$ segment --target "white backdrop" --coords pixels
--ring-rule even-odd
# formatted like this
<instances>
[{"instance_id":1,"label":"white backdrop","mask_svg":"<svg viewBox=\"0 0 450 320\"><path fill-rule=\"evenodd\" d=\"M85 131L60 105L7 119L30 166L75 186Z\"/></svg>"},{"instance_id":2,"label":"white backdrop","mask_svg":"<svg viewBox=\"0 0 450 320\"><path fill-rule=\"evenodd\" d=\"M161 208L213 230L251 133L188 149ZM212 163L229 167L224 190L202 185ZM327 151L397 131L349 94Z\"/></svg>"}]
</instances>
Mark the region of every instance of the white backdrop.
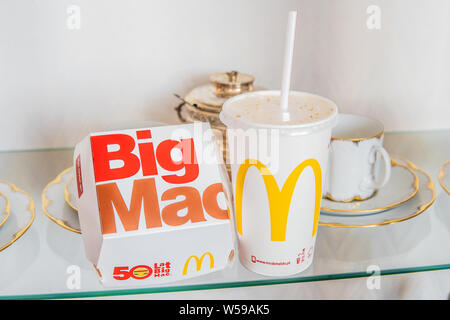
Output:
<instances>
[{"instance_id":1,"label":"white backdrop","mask_svg":"<svg viewBox=\"0 0 450 320\"><path fill-rule=\"evenodd\" d=\"M136 120L151 120L175 123L177 119L173 109L178 103L171 93L185 94L193 87L206 82L209 74L235 69L256 75L256 83L267 88L279 88L287 10L295 8L299 10L292 88L324 95L338 103L341 111L366 114L381 119L389 130L426 130L450 127L450 2L445 0L379 0L299 1L249 0L119 0L0 0L0 13L0 150L64 147L72 147L89 131L101 129L113 123ZM371 5L377 5L380 14L366 9ZM371 25L380 29L368 29L367 21Z\"/></svg>"}]
</instances>

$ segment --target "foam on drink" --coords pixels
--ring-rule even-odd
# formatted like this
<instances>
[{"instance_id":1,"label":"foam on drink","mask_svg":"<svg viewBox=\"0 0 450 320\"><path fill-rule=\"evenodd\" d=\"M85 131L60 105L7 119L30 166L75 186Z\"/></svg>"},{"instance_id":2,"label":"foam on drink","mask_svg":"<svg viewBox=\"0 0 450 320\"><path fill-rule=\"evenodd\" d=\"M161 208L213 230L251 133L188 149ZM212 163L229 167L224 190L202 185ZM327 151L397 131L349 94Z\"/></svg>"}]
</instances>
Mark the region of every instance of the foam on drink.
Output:
<instances>
[{"instance_id":1,"label":"foam on drink","mask_svg":"<svg viewBox=\"0 0 450 320\"><path fill-rule=\"evenodd\" d=\"M258 95L249 95L241 99L237 99L234 103L229 105L227 112L234 117L254 123L278 125L298 125L312 123L325 119L337 111L335 107L327 100L317 96L309 95L290 94L289 99L288 111L290 114L290 119L284 122L281 117L280 100L280 94L262 92Z\"/></svg>"}]
</instances>

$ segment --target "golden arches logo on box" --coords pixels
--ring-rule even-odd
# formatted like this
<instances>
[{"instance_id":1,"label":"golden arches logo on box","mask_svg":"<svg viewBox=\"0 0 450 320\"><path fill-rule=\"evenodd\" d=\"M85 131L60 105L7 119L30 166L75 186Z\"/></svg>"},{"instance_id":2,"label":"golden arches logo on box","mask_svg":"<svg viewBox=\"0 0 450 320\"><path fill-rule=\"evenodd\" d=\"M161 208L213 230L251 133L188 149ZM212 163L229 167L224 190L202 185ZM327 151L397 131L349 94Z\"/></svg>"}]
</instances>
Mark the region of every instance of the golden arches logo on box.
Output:
<instances>
[{"instance_id":1,"label":"golden arches logo on box","mask_svg":"<svg viewBox=\"0 0 450 320\"><path fill-rule=\"evenodd\" d=\"M182 274L185 275L187 274L188 267L191 260L192 259L194 259L196 263L196 271L200 271L201 267L203 263L204 258L208 255L210 259L210 269L213 269L214 267L214 259L213 255L209 252L205 252L199 259L198 256L194 255L190 256L185 263Z\"/></svg>"},{"instance_id":2,"label":"golden arches logo on box","mask_svg":"<svg viewBox=\"0 0 450 320\"><path fill-rule=\"evenodd\" d=\"M316 159L308 159L299 164L291 173L284 184L281 191L275 178L266 165L255 159L246 159L239 167L236 179L236 223L238 233L242 235L242 211L243 191L245 178L250 167L255 166L261 174L265 185L269 205L270 219L271 241L285 241L288 216L292 197L296 184L299 179L301 174L306 167L311 167L313 171L315 179L315 191L314 218L312 232L312 236L316 235L319 217L321 196L322 190L322 174L320 165Z\"/></svg>"}]
</instances>

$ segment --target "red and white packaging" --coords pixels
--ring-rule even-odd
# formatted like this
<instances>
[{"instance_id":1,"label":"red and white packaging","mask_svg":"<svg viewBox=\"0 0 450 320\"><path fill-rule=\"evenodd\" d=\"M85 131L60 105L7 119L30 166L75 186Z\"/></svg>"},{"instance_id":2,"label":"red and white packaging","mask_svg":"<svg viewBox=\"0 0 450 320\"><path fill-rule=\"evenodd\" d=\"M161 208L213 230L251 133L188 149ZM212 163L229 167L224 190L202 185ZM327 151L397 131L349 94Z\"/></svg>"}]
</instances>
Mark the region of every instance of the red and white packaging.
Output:
<instances>
[{"instance_id":1,"label":"red and white packaging","mask_svg":"<svg viewBox=\"0 0 450 320\"><path fill-rule=\"evenodd\" d=\"M215 142L209 124L205 123L188 124L93 133L84 138L75 148L74 161L78 197L77 202L81 229L87 257L96 268L104 286L133 286L163 283L194 277L226 268L234 260L234 243L233 226L230 219L228 186L223 183L227 177L220 168Z\"/></svg>"}]
</instances>

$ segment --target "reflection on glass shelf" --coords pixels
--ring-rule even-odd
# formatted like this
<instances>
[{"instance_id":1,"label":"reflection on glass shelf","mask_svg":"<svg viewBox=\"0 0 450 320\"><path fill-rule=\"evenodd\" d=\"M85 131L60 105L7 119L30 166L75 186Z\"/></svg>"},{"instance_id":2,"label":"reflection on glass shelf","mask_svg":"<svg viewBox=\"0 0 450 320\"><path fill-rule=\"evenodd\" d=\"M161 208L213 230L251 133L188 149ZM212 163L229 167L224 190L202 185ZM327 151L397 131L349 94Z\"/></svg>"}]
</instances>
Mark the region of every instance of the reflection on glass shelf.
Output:
<instances>
[{"instance_id":1,"label":"reflection on glass shelf","mask_svg":"<svg viewBox=\"0 0 450 320\"><path fill-rule=\"evenodd\" d=\"M35 201L36 213L34 222L26 233L9 247L0 252L0 298L30 297L44 298L84 297L223 288L351 278L371 275L374 269L379 269L382 275L444 269L450 269L450 251L447 246L450 241L450 197L439 184L437 178L440 166L450 158L450 151L442 147L450 141L450 130L432 132L396 133L386 134L385 145L388 151L410 160L433 178L436 192L436 200L433 205L421 214L411 219L393 224L375 227L351 228L319 227L313 265L306 271L293 276L280 278L257 275L243 268L236 258L231 268L189 280L170 283L159 286L122 289L106 289L100 284L96 271L85 257L81 235L54 223L42 211L41 194L45 186L60 172L71 165L72 150L48 150L24 152L0 152L0 179L10 181L31 194ZM16 213L11 210L11 217Z\"/></svg>"}]
</instances>

